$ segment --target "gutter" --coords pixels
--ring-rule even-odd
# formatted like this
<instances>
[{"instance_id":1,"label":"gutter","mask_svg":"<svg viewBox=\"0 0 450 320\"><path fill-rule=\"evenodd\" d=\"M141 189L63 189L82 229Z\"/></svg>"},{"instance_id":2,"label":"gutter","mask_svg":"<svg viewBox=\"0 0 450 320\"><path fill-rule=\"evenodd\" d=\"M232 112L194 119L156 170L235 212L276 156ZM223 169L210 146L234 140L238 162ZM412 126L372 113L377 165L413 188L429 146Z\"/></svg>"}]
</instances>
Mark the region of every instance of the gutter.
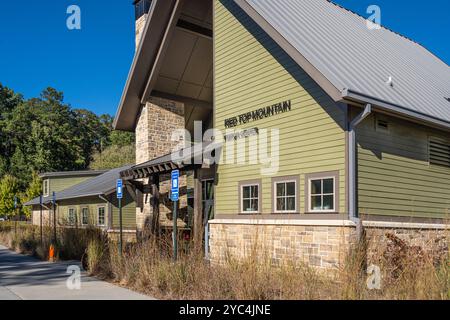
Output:
<instances>
[{"instance_id":1,"label":"gutter","mask_svg":"<svg viewBox=\"0 0 450 320\"><path fill-rule=\"evenodd\" d=\"M99 194L98 196L99 198L107 203L109 203L109 202L103 195Z\"/></svg>"},{"instance_id":2,"label":"gutter","mask_svg":"<svg viewBox=\"0 0 450 320\"><path fill-rule=\"evenodd\" d=\"M367 104L362 112L352 120L349 124L348 146L348 151L349 189L349 197L348 201L349 215L349 219L355 223L357 227L357 232L359 238L362 232L362 227L361 222L358 216L357 207L357 146L356 131L356 127L369 116L372 112L372 108L371 104Z\"/></svg>"},{"instance_id":3,"label":"gutter","mask_svg":"<svg viewBox=\"0 0 450 320\"><path fill-rule=\"evenodd\" d=\"M397 116L403 117L416 122L425 124L429 126L435 127L442 130L449 131L450 129L450 122L416 111L383 100L348 89L344 89L342 92L342 100L352 101L360 103L367 103L371 104L381 111L383 110L391 114L395 114Z\"/></svg>"}]
</instances>

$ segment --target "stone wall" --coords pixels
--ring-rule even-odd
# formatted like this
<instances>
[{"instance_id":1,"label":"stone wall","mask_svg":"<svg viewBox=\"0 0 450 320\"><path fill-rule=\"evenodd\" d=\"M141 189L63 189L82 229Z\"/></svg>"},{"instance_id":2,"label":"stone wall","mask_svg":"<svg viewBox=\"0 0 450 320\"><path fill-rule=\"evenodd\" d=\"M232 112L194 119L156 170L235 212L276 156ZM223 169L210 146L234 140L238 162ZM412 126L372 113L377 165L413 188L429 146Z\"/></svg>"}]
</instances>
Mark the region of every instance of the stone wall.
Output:
<instances>
[{"instance_id":1,"label":"stone wall","mask_svg":"<svg viewBox=\"0 0 450 320\"><path fill-rule=\"evenodd\" d=\"M139 164L168 154L179 148L185 141L184 133L180 132L176 139L172 139L172 134L177 130L184 130L185 126L184 107L183 103L156 97L151 97L149 101L142 108L136 126L136 163ZM171 218L172 204L168 197L168 193L170 186L170 175L162 175L160 178L160 225L172 225ZM152 221L151 194L144 194L144 208L136 208L136 217L137 229L141 231ZM180 217L186 208L187 198L181 191L180 204ZM186 188L186 177L180 176L180 189ZM148 178L142 181L147 184Z\"/></svg>"},{"instance_id":2,"label":"stone wall","mask_svg":"<svg viewBox=\"0 0 450 320\"><path fill-rule=\"evenodd\" d=\"M176 129L185 129L184 104L175 101L159 98L152 97L141 110L136 126L136 163L139 164L167 154L173 151L174 148L184 142L185 136L181 135L174 141L172 141L172 134Z\"/></svg>"},{"instance_id":3,"label":"stone wall","mask_svg":"<svg viewBox=\"0 0 450 320\"><path fill-rule=\"evenodd\" d=\"M339 267L344 262L351 245L356 243L356 226L295 225L292 221L288 224L240 224L237 219L231 223L216 223L212 221L210 225L210 254L211 262L221 264L230 259L242 260L248 258L255 257L259 260L268 261L275 265L292 262L299 263L304 263L310 266L322 269L331 269ZM441 227L437 228L364 227L365 234L368 241L367 262L376 264L390 242L388 233L402 240L405 245L413 250L420 250L428 254L435 259L448 255L449 249L449 229Z\"/></svg>"},{"instance_id":4,"label":"stone wall","mask_svg":"<svg viewBox=\"0 0 450 320\"><path fill-rule=\"evenodd\" d=\"M147 14L146 14L142 16L136 21L135 28L135 37L136 51L138 47L140 40L142 36L147 18Z\"/></svg>"},{"instance_id":5,"label":"stone wall","mask_svg":"<svg viewBox=\"0 0 450 320\"><path fill-rule=\"evenodd\" d=\"M450 237L450 229L440 228L405 228L373 227L366 227L364 228L368 245L368 263L377 263L386 251L387 247L394 244L394 241L397 241L397 248L404 247L417 253L421 252L435 258L448 254Z\"/></svg>"},{"instance_id":6,"label":"stone wall","mask_svg":"<svg viewBox=\"0 0 450 320\"><path fill-rule=\"evenodd\" d=\"M339 226L318 226L296 225L265 225L243 224L214 224L210 224L210 255L212 263L224 263L228 258L243 259L256 255L259 259L266 259L276 265L286 262L304 263L319 268L332 268L337 267L343 262L351 240L355 233L355 227Z\"/></svg>"}]
</instances>

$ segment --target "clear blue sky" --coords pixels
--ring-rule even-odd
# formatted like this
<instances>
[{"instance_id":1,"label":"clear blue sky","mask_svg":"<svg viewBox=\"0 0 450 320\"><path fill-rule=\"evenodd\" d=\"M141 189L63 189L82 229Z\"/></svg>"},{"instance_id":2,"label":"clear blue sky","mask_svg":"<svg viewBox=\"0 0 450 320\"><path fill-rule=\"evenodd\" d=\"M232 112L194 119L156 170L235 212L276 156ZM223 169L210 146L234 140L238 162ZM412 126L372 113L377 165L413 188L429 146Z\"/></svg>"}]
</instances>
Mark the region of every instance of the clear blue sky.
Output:
<instances>
[{"instance_id":1,"label":"clear blue sky","mask_svg":"<svg viewBox=\"0 0 450 320\"><path fill-rule=\"evenodd\" d=\"M0 0L0 82L29 97L37 96L46 87L51 86L65 93L65 101L74 107L90 109L98 114L108 113L114 116L134 53L134 11L131 0L26 0L18 1ZM450 1L446 0L421 1L401 0L334 0L338 3L367 17L366 9L370 5L375 4L381 6L382 24L422 44L450 65L450 20L448 15L450 11ZM78 5L82 12L82 30L69 31L66 27L66 8L72 4Z\"/></svg>"}]
</instances>

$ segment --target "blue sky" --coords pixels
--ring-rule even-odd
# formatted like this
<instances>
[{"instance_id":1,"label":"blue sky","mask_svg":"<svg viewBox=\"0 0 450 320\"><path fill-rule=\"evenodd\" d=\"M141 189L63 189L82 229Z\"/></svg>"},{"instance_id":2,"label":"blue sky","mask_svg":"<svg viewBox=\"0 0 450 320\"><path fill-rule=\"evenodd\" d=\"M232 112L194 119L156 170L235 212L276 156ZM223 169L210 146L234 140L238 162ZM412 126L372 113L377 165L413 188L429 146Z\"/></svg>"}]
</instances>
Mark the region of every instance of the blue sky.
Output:
<instances>
[{"instance_id":1,"label":"blue sky","mask_svg":"<svg viewBox=\"0 0 450 320\"><path fill-rule=\"evenodd\" d=\"M66 102L77 108L87 108L99 114L106 112L114 116L134 53L134 10L131 0L40 0L2 1L0 3L0 82L23 94L28 98L38 96L42 89L51 86L64 92ZM450 22L448 15L450 11L450 0L419 1L403 0L334 0L338 3L365 16L370 16L365 12L368 6L374 4L380 6L382 15L382 24L422 44L450 65L450 46L449 42ZM72 4L76 4L81 8L82 18L82 29L71 31L66 28L66 8Z\"/></svg>"}]
</instances>

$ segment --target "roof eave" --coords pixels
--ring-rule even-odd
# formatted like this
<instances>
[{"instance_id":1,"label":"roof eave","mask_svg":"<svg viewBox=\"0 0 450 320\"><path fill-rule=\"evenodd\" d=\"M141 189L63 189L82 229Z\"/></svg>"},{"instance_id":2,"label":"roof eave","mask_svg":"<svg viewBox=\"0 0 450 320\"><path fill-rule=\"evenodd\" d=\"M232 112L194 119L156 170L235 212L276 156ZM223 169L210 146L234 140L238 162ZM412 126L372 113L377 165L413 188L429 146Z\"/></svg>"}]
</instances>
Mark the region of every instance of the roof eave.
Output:
<instances>
[{"instance_id":1,"label":"roof eave","mask_svg":"<svg viewBox=\"0 0 450 320\"><path fill-rule=\"evenodd\" d=\"M395 104L362 94L349 89L347 89L342 92L342 97L343 101L351 101L365 104L368 103L372 104L375 110L383 111L398 117L404 118L429 126L446 131L450 131L450 123L446 121L423 114Z\"/></svg>"},{"instance_id":2,"label":"roof eave","mask_svg":"<svg viewBox=\"0 0 450 320\"><path fill-rule=\"evenodd\" d=\"M113 124L114 130L134 131L136 120L141 104L141 97L154 63L169 22L175 0L154 0L154 2L148 16L140 42L132 63L116 115Z\"/></svg>"}]
</instances>

